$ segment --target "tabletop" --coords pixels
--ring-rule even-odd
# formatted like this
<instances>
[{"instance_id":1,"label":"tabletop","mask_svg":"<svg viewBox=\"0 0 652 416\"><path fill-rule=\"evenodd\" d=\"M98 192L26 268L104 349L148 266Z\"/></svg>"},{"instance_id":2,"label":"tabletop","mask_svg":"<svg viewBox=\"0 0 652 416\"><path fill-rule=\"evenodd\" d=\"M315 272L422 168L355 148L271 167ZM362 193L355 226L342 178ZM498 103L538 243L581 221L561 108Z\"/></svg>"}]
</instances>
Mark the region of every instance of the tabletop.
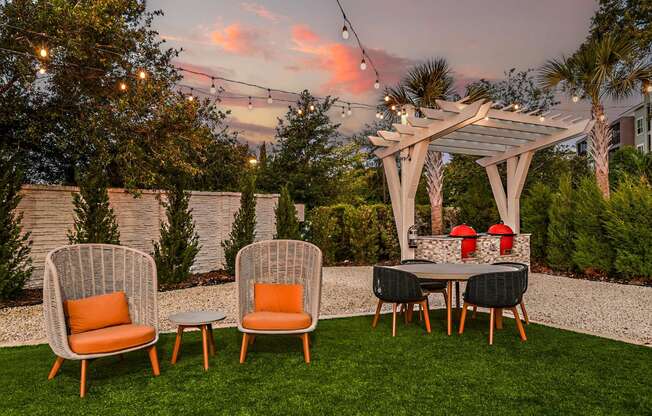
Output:
<instances>
[{"instance_id":1,"label":"tabletop","mask_svg":"<svg viewBox=\"0 0 652 416\"><path fill-rule=\"evenodd\" d=\"M468 280L471 276L483 273L488 273L512 271L518 270L512 266L502 265L480 264L450 263L415 263L393 266L394 268L412 273L421 278L440 280Z\"/></svg>"},{"instance_id":2,"label":"tabletop","mask_svg":"<svg viewBox=\"0 0 652 416\"><path fill-rule=\"evenodd\" d=\"M217 321L225 319L225 314L219 311L192 311L188 312L183 312L174 314L169 317L170 321L178 325L203 325L211 323Z\"/></svg>"}]
</instances>

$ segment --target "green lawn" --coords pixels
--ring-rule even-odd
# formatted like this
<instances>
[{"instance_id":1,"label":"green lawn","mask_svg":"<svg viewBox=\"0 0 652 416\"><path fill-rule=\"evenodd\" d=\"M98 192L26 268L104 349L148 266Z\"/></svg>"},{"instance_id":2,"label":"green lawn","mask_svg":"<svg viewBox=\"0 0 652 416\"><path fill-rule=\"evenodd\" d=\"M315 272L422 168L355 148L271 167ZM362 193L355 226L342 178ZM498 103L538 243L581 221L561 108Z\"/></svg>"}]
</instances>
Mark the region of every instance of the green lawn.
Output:
<instances>
[{"instance_id":1,"label":"green lawn","mask_svg":"<svg viewBox=\"0 0 652 416\"><path fill-rule=\"evenodd\" d=\"M48 382L46 377L54 358L48 346L0 348L0 414L132 414L193 415L208 414L380 414L384 415L465 414L473 415L540 414L558 415L563 414L652 414L652 349L537 325L526 326L528 341L521 344L512 319L505 319L505 329L497 332L493 347L487 345L487 315L480 315L476 321L470 320L464 335L445 336L443 311L432 312L433 334L427 334L419 325L399 326L396 339L391 337L390 317L384 315L376 331L370 328L371 317L320 321L314 340L311 365L304 364L299 338L259 337L244 366L238 363L240 337L236 329L215 330L218 352L208 372L203 372L199 332L186 333L181 359L175 367L169 364L174 335L162 335L159 347L162 376L152 378L146 352L130 353L123 362L114 357L93 362L90 366L88 393L85 399L79 399L79 362L65 362L57 378Z\"/></svg>"}]
</instances>

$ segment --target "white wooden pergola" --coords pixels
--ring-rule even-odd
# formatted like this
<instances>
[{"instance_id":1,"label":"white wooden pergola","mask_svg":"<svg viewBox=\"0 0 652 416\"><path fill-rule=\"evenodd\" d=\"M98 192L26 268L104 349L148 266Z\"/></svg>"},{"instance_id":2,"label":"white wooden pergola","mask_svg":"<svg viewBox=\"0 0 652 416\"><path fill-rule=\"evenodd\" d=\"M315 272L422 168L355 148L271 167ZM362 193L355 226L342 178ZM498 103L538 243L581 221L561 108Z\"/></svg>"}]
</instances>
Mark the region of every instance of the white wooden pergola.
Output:
<instances>
[{"instance_id":1,"label":"white wooden pergola","mask_svg":"<svg viewBox=\"0 0 652 416\"><path fill-rule=\"evenodd\" d=\"M438 109L420 108L421 117L417 117L413 108L409 108L401 123L393 125L393 131L378 131L378 136L369 136L371 143L379 148L375 153L382 160L388 184L401 250L402 258L413 258L414 252L408 245L407 231L414 223L414 200L428 149L447 153L484 156L476 161L486 169L501 220L518 234L520 227L520 197L533 154L537 150L586 134L592 129L594 123L591 119L577 118L573 115L540 113L536 110L526 114L514 106L496 108L493 102L478 101L466 104L464 99L454 102L437 100ZM498 164L506 162L507 181L504 185L498 170Z\"/></svg>"}]
</instances>

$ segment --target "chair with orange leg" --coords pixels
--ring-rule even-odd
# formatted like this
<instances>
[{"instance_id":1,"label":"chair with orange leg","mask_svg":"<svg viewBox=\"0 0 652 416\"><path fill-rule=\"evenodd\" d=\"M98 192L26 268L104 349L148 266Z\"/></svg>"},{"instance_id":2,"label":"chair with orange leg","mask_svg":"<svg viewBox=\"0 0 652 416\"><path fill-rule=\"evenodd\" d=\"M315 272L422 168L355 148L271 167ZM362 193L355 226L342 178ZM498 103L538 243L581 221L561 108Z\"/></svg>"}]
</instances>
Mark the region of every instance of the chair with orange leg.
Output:
<instances>
[{"instance_id":1,"label":"chair with orange leg","mask_svg":"<svg viewBox=\"0 0 652 416\"><path fill-rule=\"evenodd\" d=\"M371 326L375 328L380 317L380 312L384 303L392 303L392 336L396 336L397 307L402 304L408 305L408 314L413 305L418 305L423 313L427 332L431 332L427 299L427 294L422 291L418 277L411 273L389 267L374 266L373 273L373 287L374 293L378 299L377 309ZM406 322L409 320L406 313Z\"/></svg>"},{"instance_id":2,"label":"chair with orange leg","mask_svg":"<svg viewBox=\"0 0 652 416\"><path fill-rule=\"evenodd\" d=\"M290 240L268 240L251 244L240 250L236 258L236 279L238 294L238 328L243 334L240 358L240 364L245 362L248 349L259 335L290 335L299 336L302 341L305 362L310 364L310 344L309 333L314 331L318 323L320 303L322 268L322 254L319 248L307 242Z\"/></svg>"},{"instance_id":3,"label":"chair with orange leg","mask_svg":"<svg viewBox=\"0 0 652 416\"><path fill-rule=\"evenodd\" d=\"M514 262L497 262L493 265L504 265L513 267L518 269L524 273L525 277L524 281L523 296L524 296L527 290L528 286L529 276L528 274L529 268L527 264L520 263ZM525 306L524 301L525 300L521 299L520 307L522 312L525 323L529 325L529 318Z\"/></svg>"},{"instance_id":4,"label":"chair with orange leg","mask_svg":"<svg viewBox=\"0 0 652 416\"><path fill-rule=\"evenodd\" d=\"M81 244L61 247L50 252L46 257L43 292L44 321L48 342L57 358L47 378L54 378L65 360L81 361L80 397L84 397L86 393L86 382L89 362L94 359L112 356L122 357L124 353L142 349L147 349L154 376L160 375L156 345L158 338L157 281L156 267L152 257L140 251L121 246L101 244Z\"/></svg>"},{"instance_id":5,"label":"chair with orange leg","mask_svg":"<svg viewBox=\"0 0 652 416\"><path fill-rule=\"evenodd\" d=\"M490 309L490 318L489 345L493 344L494 329L497 318L497 313L502 313L502 309L510 309L514 315L516 325L520 336L523 342L527 340L526 335L517 310L516 306L521 303L524 287L524 280L526 276L522 270L515 270L506 272L486 273L473 276L469 278L463 297L464 301L460 324L459 335L464 332L465 321L468 307L473 306L485 307Z\"/></svg>"}]
</instances>

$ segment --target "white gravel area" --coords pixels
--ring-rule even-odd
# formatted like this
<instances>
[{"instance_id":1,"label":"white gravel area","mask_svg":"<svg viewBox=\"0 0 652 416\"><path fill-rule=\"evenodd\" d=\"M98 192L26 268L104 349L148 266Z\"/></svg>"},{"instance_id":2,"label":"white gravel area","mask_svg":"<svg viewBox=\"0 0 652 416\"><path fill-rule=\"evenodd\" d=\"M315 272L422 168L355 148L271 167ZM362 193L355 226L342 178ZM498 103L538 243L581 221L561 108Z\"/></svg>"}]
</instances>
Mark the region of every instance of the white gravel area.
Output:
<instances>
[{"instance_id":1,"label":"white gravel area","mask_svg":"<svg viewBox=\"0 0 652 416\"><path fill-rule=\"evenodd\" d=\"M652 345L652 288L591 281L532 273L530 277L529 287L525 299L528 312L531 321L557 327L639 344ZM376 301L371 288L371 267L326 267L324 271L321 313L322 318L337 316L373 313ZM215 326L235 326L236 296L235 283L201 287L159 293L159 311L162 331L171 331L175 329L166 317L176 312L195 310L220 310L226 313L227 318ZM42 306L32 306L0 309L0 346L30 345L46 342L43 327ZM432 309L444 307L442 295L432 295L431 304Z\"/></svg>"}]
</instances>

